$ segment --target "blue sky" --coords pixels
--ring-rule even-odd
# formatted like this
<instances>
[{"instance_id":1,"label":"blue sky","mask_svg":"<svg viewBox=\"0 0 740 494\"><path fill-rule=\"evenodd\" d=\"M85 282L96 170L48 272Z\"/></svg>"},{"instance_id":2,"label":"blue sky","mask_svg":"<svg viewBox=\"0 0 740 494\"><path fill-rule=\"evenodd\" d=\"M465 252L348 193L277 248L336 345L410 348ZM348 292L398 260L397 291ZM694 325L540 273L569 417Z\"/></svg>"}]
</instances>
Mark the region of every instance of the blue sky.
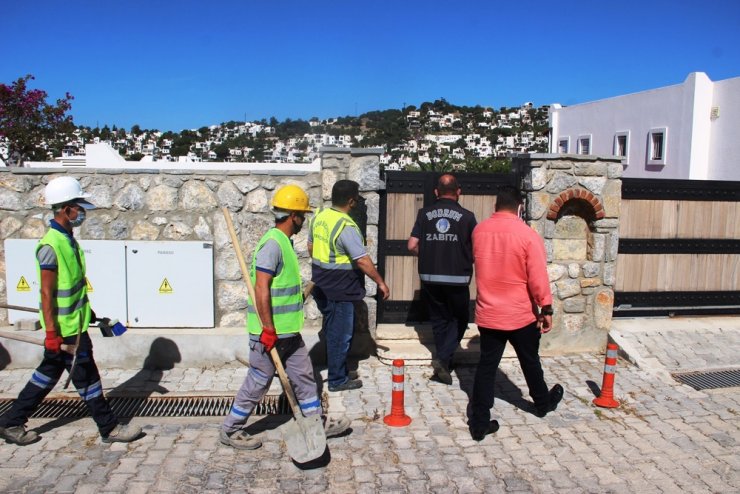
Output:
<instances>
[{"instance_id":1,"label":"blue sky","mask_svg":"<svg viewBox=\"0 0 740 494\"><path fill-rule=\"evenodd\" d=\"M37 77L33 84L56 99L68 91L75 97L71 113L77 124L132 126L176 131L233 120L250 120L344 116L431 101L442 97L457 105L514 106L530 100L538 106L558 102L566 105L681 83L691 71L704 71L713 81L740 76L740 1L736 0L508 1L365 0L265 1L156 1L0 0L3 40L0 44L0 81L7 84L28 73Z\"/></svg>"}]
</instances>

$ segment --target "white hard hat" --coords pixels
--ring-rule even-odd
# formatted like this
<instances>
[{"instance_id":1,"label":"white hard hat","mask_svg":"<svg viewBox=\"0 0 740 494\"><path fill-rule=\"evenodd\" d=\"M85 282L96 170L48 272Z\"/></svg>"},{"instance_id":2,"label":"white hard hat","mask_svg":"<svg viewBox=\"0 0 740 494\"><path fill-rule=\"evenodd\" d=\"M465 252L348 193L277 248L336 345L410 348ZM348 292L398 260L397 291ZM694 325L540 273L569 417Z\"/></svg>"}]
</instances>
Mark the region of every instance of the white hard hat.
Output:
<instances>
[{"instance_id":1,"label":"white hard hat","mask_svg":"<svg viewBox=\"0 0 740 494\"><path fill-rule=\"evenodd\" d=\"M74 202L85 209L92 209L96 207L86 200L91 195L88 193L84 193L78 180L72 177L66 176L53 178L47 185L44 192L46 204L52 206L69 202Z\"/></svg>"}]
</instances>

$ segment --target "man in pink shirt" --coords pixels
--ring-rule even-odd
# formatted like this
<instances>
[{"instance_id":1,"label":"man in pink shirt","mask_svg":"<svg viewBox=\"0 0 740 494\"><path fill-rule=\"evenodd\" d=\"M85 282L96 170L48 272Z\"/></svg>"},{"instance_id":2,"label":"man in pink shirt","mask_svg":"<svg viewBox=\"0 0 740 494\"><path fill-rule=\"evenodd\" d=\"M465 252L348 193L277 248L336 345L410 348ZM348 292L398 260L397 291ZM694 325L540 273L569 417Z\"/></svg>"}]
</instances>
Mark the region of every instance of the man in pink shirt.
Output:
<instances>
[{"instance_id":1,"label":"man in pink shirt","mask_svg":"<svg viewBox=\"0 0 740 494\"><path fill-rule=\"evenodd\" d=\"M490 410L493 406L495 376L507 342L511 343L516 352L536 409L536 415L541 418L556 408L563 395L563 387L557 383L548 393L538 352L541 334L549 332L552 326L552 296L549 284L543 239L520 218L523 207L522 196L516 188L507 186L499 189L494 215L476 226L473 232L473 253L477 291L475 316L480 335L481 354L475 377L468 424L472 438L477 441L498 430L498 422L490 419Z\"/></svg>"}]
</instances>

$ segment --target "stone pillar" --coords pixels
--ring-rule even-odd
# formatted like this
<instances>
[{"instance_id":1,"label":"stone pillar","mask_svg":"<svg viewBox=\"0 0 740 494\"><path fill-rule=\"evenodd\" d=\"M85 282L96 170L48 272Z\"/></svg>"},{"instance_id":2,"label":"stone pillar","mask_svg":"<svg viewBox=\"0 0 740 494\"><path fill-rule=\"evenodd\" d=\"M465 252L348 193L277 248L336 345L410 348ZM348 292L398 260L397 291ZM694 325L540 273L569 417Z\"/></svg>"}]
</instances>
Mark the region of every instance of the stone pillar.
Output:
<instances>
[{"instance_id":1,"label":"stone pillar","mask_svg":"<svg viewBox=\"0 0 740 494\"><path fill-rule=\"evenodd\" d=\"M623 167L620 158L547 154L521 155L513 160L521 179L521 187L526 196L526 210L529 224L544 238L547 254L548 272L554 299L554 329L542 341L543 350L568 352L603 350L611 322L614 294L621 197L621 176Z\"/></svg>"}]
</instances>

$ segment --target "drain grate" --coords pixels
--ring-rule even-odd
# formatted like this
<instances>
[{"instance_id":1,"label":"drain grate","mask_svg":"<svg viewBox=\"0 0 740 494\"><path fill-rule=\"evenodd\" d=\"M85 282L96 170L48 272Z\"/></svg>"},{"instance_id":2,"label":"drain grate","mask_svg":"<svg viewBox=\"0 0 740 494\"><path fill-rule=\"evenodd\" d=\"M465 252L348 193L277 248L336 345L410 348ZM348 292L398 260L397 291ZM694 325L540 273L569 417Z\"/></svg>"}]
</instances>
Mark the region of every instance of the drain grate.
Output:
<instances>
[{"instance_id":1,"label":"drain grate","mask_svg":"<svg viewBox=\"0 0 740 494\"><path fill-rule=\"evenodd\" d=\"M686 384L697 390L714 389L734 387L740 386L740 369L733 369L729 370L705 371L683 372L672 373L672 377L681 383Z\"/></svg>"},{"instance_id":2,"label":"drain grate","mask_svg":"<svg viewBox=\"0 0 740 494\"><path fill-rule=\"evenodd\" d=\"M233 400L233 396L159 396L155 397L108 397L109 402L115 414L119 417L125 418L136 417L203 417L224 416L229 413ZM87 408L80 398L53 398L45 399L31 417L36 418L81 418L89 415ZM272 415L291 414L290 406L285 395L267 395L256 405L253 415ZM14 400L10 399L0 399L0 416L8 411Z\"/></svg>"}]
</instances>

